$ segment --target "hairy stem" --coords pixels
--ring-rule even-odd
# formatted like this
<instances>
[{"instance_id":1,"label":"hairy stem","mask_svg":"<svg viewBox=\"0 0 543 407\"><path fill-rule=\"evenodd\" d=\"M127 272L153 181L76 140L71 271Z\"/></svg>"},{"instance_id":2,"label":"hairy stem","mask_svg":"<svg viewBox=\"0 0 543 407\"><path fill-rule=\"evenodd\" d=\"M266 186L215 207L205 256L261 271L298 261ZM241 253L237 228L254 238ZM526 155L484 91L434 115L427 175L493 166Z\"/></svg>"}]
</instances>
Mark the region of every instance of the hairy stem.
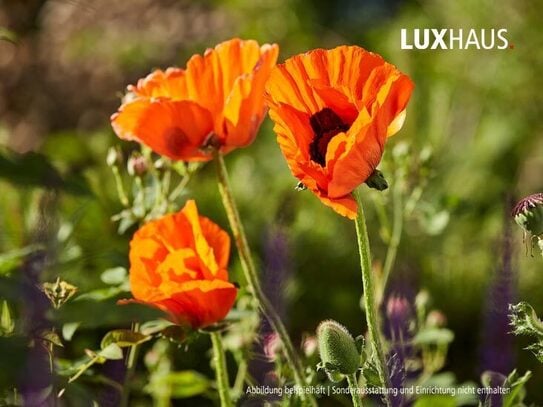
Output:
<instances>
[{"instance_id":1,"label":"hairy stem","mask_svg":"<svg viewBox=\"0 0 543 407\"><path fill-rule=\"evenodd\" d=\"M293 346L286 329L279 316L271 303L262 290L245 233L233 195L230 186L227 171L222 154L217 151L215 159L217 166L217 170L219 189L240 257L241 263L249 289L255 297L262 312L268 320L280 338L283 346L284 353L289 365L293 371L295 381L297 385L303 388L306 384L304 379L303 366ZM312 406L316 406L316 401L310 394L306 394L302 391L299 395L305 403Z\"/></svg>"},{"instance_id":2,"label":"hairy stem","mask_svg":"<svg viewBox=\"0 0 543 407\"><path fill-rule=\"evenodd\" d=\"M395 262L398 248L402 236L404 211L403 207L401 185L399 182L394 184L392 197L393 201L393 219L391 236L385 259L380 287L378 293L377 304L381 304L383 300L387 284L393 267Z\"/></svg>"},{"instance_id":3,"label":"hairy stem","mask_svg":"<svg viewBox=\"0 0 543 407\"><path fill-rule=\"evenodd\" d=\"M213 332L210 334L212 343L214 366L216 374L216 379L221 405L221 407L229 407L233 406L230 394L228 375L225 356L222 344L222 340L220 332Z\"/></svg>"},{"instance_id":4,"label":"hairy stem","mask_svg":"<svg viewBox=\"0 0 543 407\"><path fill-rule=\"evenodd\" d=\"M374 351L376 364L382 385L387 388L391 387L384 351L382 338L380 333L374 296L374 290L371 265L371 255L364 212L360 196L359 191L354 192L358 207L358 213L355 221L361 267L363 286L363 295L367 325L369 333L369 339ZM384 395L388 407L391 405L388 395Z\"/></svg>"},{"instance_id":5,"label":"hairy stem","mask_svg":"<svg viewBox=\"0 0 543 407\"><path fill-rule=\"evenodd\" d=\"M347 380L349 387L353 404L354 407L363 407L362 399L361 398L358 387L358 382L356 376L354 373L350 375L347 375Z\"/></svg>"}]
</instances>

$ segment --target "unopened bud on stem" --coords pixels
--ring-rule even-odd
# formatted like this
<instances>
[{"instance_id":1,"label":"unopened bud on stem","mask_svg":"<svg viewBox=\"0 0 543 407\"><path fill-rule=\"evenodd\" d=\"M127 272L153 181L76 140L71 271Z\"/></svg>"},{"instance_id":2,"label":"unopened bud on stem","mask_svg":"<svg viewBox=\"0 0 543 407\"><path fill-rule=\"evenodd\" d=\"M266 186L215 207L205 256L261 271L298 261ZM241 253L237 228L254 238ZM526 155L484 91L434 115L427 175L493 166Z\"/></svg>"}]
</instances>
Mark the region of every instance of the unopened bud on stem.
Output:
<instances>
[{"instance_id":1,"label":"unopened bud on stem","mask_svg":"<svg viewBox=\"0 0 543 407\"><path fill-rule=\"evenodd\" d=\"M322 321L317 329L317 333L321 362L320 367L324 368L331 381L338 381L342 380L344 375L350 375L355 373L358 369L360 365L360 355L353 337L345 327L333 320Z\"/></svg>"},{"instance_id":2,"label":"unopened bud on stem","mask_svg":"<svg viewBox=\"0 0 543 407\"><path fill-rule=\"evenodd\" d=\"M538 193L526 197L517 203L513 209L512 214L516 223L524 229L525 231L530 233L535 236L543 235L543 193Z\"/></svg>"}]
</instances>

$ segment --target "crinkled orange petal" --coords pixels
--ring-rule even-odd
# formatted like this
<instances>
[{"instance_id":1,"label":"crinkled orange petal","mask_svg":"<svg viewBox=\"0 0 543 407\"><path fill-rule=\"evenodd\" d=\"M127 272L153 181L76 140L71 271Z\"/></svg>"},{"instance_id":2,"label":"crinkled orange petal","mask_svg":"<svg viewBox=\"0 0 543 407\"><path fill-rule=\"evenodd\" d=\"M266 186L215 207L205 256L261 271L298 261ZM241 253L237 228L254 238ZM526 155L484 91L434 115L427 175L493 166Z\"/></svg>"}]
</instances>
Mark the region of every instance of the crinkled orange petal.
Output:
<instances>
[{"instance_id":1,"label":"crinkled orange petal","mask_svg":"<svg viewBox=\"0 0 543 407\"><path fill-rule=\"evenodd\" d=\"M140 228L134 237L146 237L155 240L160 243L171 252L184 248L193 246L193 238L190 224L182 211L176 213L166 215L161 218L150 221Z\"/></svg>"},{"instance_id":2,"label":"crinkled orange petal","mask_svg":"<svg viewBox=\"0 0 543 407\"><path fill-rule=\"evenodd\" d=\"M203 277L207 279L213 279L215 275L219 270L219 266L217 262L213 248L207 240L202 230L200 219L194 200L188 200L182 211L182 213L187 219L190 225L191 225L195 251L200 264L201 269L203 273Z\"/></svg>"},{"instance_id":3,"label":"crinkled orange petal","mask_svg":"<svg viewBox=\"0 0 543 407\"><path fill-rule=\"evenodd\" d=\"M190 261L195 258L196 254L192 248L184 248L169 253L163 261L157 266L157 273L163 277L161 281L171 281L179 283L202 278L202 273L194 267L189 266L194 262Z\"/></svg>"},{"instance_id":4,"label":"crinkled orange petal","mask_svg":"<svg viewBox=\"0 0 543 407\"><path fill-rule=\"evenodd\" d=\"M389 91L380 107L377 119L387 126L387 137L396 133L403 125L406 113L404 113L414 87L414 85L410 79L406 76L402 74L391 86Z\"/></svg>"},{"instance_id":5,"label":"crinkled orange petal","mask_svg":"<svg viewBox=\"0 0 543 407\"><path fill-rule=\"evenodd\" d=\"M226 269L228 264L230 253L230 246L231 244L229 235L216 224L206 217L200 216L200 224L203 235L212 249L219 269L219 272ZM219 278L217 274L215 277Z\"/></svg>"},{"instance_id":6,"label":"crinkled orange petal","mask_svg":"<svg viewBox=\"0 0 543 407\"><path fill-rule=\"evenodd\" d=\"M326 205L330 207L339 214L346 217L350 219L355 219L357 215L357 205L356 201L352 195L348 195L343 197L335 198L331 198L317 190L316 194L320 201Z\"/></svg>"},{"instance_id":7,"label":"crinkled orange petal","mask_svg":"<svg viewBox=\"0 0 543 407\"><path fill-rule=\"evenodd\" d=\"M342 156L336 160L328 189L329 197L336 198L349 194L369 177L380 161L384 147L384 138L386 138L386 130L382 136L375 125L366 114L361 114L348 131L347 136L351 145L346 148Z\"/></svg>"},{"instance_id":8,"label":"crinkled orange petal","mask_svg":"<svg viewBox=\"0 0 543 407\"><path fill-rule=\"evenodd\" d=\"M309 78L305 70L302 61L298 62L299 58L293 58L286 61L284 64L276 66L271 73L266 86L267 93L273 96L273 102L277 104L285 104L291 106L296 110L306 112L310 115L317 112L322 109L324 105L320 97L313 92L308 82L311 79L319 79L319 77L315 78Z\"/></svg>"},{"instance_id":9,"label":"crinkled orange petal","mask_svg":"<svg viewBox=\"0 0 543 407\"><path fill-rule=\"evenodd\" d=\"M167 98L173 100L186 100L186 87L185 72L183 69L175 68L168 68L166 71L156 70L144 78L139 80L136 86L129 86L128 91L132 93L136 97L161 98Z\"/></svg>"},{"instance_id":10,"label":"crinkled orange petal","mask_svg":"<svg viewBox=\"0 0 543 407\"><path fill-rule=\"evenodd\" d=\"M130 258L130 273L129 277L132 292L135 297L147 300L152 300L159 299L164 296L159 292L158 287L161 281L161 277L156 271L156 269L167 255L167 251L162 245L151 239L133 239L131 243Z\"/></svg>"},{"instance_id":11,"label":"crinkled orange petal","mask_svg":"<svg viewBox=\"0 0 543 407\"><path fill-rule=\"evenodd\" d=\"M242 147L250 144L253 140L263 119L266 110L264 98L264 88L271 70L276 62L279 50L277 45L264 45L262 48L262 54L252 71L237 77L233 84L232 89L225 102L224 111L224 123L220 132L221 138L227 140L226 144L229 148Z\"/></svg>"},{"instance_id":12,"label":"crinkled orange petal","mask_svg":"<svg viewBox=\"0 0 543 407\"><path fill-rule=\"evenodd\" d=\"M288 151L283 151L286 157L297 161L301 160L306 161L310 160L309 151L309 146L314 136L313 132L309 124L310 115L304 112L297 110L293 107L287 104L280 103L273 109L269 113L275 124L274 129L278 136L278 142L281 147L285 147Z\"/></svg>"},{"instance_id":13,"label":"crinkled orange petal","mask_svg":"<svg viewBox=\"0 0 543 407\"><path fill-rule=\"evenodd\" d=\"M380 162L387 137L398 131L403 124L405 109L413 88L411 80L378 55L355 46L341 46L331 50L318 49L292 57L272 70L266 89L271 118L275 123L278 142L294 176L299 179L326 204L341 214L352 218L356 216L356 204L351 195L354 189L368 178ZM345 127L330 128L323 134L315 135L310 119L326 107L337 115ZM310 147L317 137L325 137L326 147L323 163L315 162L310 156Z\"/></svg>"},{"instance_id":14,"label":"crinkled orange petal","mask_svg":"<svg viewBox=\"0 0 543 407\"><path fill-rule=\"evenodd\" d=\"M170 68L164 71L158 69L128 88L128 93L118 113L111 117L113 128L119 137L140 142L147 145L157 153L176 160L197 161L207 161L213 157L200 151L212 133L218 138L223 153L248 145L253 141L265 114L264 87L271 69L275 65L278 53L278 45L261 45L252 40L244 41L236 38L222 43L200 55L194 55L187 63L186 69Z\"/></svg>"},{"instance_id":15,"label":"crinkled orange petal","mask_svg":"<svg viewBox=\"0 0 543 407\"><path fill-rule=\"evenodd\" d=\"M330 84L335 87L349 89L349 95L353 102L360 100L363 96L363 87L366 82L373 71L378 67L386 64L382 57L376 54L355 46L340 46L328 51L320 50L325 56L328 62L328 67L327 72Z\"/></svg>"},{"instance_id":16,"label":"crinkled orange petal","mask_svg":"<svg viewBox=\"0 0 543 407\"><path fill-rule=\"evenodd\" d=\"M389 135L390 127L396 118L401 116L404 111L414 86L407 76L396 76L396 80L388 85L387 93L383 97L383 101L374 106L373 118L367 117L363 112L348 131L350 138L355 141L350 149L346 150L345 154L337 160L328 192L331 198L339 197L351 192L368 178L379 163L383 153L386 140Z\"/></svg>"},{"instance_id":17,"label":"crinkled orange petal","mask_svg":"<svg viewBox=\"0 0 543 407\"><path fill-rule=\"evenodd\" d=\"M323 100L327 107L332 109L342 120L345 123L350 124L354 122L358 115L358 111L356 107L346 95L347 90L342 88L343 92L337 89L325 84L321 81L313 80L311 83L316 94L318 94Z\"/></svg>"},{"instance_id":18,"label":"crinkled orange petal","mask_svg":"<svg viewBox=\"0 0 543 407\"><path fill-rule=\"evenodd\" d=\"M228 280L228 274L226 270L229 256L230 240L227 234L209 219L199 216L194 201L188 201L181 211L147 223L136 232L131 242L130 259L131 266L130 277L132 292L137 299L145 301L155 301L165 298L164 286L174 285L196 279L215 279Z\"/></svg>"},{"instance_id":19,"label":"crinkled orange petal","mask_svg":"<svg viewBox=\"0 0 543 407\"><path fill-rule=\"evenodd\" d=\"M212 158L209 154L203 153L200 148L213 129L213 123L212 118L208 111L193 102L187 101L173 101L162 99L144 99L140 98L122 105L118 112L112 116L112 126L119 137L140 142L146 145L159 154L164 155L175 160L206 161Z\"/></svg>"},{"instance_id":20,"label":"crinkled orange petal","mask_svg":"<svg viewBox=\"0 0 543 407\"><path fill-rule=\"evenodd\" d=\"M226 281L215 279L217 280L197 280L189 282L183 284L180 291L172 293L168 299L155 303L160 308L168 312L175 322L181 324L188 324L195 328L201 328L207 326L224 319L234 304L237 293L237 288L232 284Z\"/></svg>"},{"instance_id":21,"label":"crinkled orange petal","mask_svg":"<svg viewBox=\"0 0 543 407\"><path fill-rule=\"evenodd\" d=\"M185 78L186 82L187 99L196 101L210 111L215 121L215 130L219 135L222 131L222 125L223 109L238 77L251 74L259 62L261 49L258 43L252 40L244 41L236 38L222 43L211 49L206 50L204 55L195 55L188 61Z\"/></svg>"}]
</instances>

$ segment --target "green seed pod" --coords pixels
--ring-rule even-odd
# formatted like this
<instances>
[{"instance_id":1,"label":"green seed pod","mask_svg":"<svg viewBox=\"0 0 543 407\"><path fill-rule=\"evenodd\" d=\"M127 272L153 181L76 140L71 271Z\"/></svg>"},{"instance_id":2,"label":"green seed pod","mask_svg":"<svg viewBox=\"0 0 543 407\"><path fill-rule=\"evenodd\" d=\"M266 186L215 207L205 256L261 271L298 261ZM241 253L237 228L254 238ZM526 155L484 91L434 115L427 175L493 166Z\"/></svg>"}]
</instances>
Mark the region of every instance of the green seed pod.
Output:
<instances>
[{"instance_id":1,"label":"green seed pod","mask_svg":"<svg viewBox=\"0 0 543 407\"><path fill-rule=\"evenodd\" d=\"M543 235L543 193L537 193L527 197L518 202L513 209L512 214L516 223L526 231L536 236Z\"/></svg>"},{"instance_id":2,"label":"green seed pod","mask_svg":"<svg viewBox=\"0 0 543 407\"><path fill-rule=\"evenodd\" d=\"M333 320L328 320L320 323L317 329L317 334L319 346L319 351L322 362L322 365L330 377L330 373L335 374L340 373L344 375L349 375L355 373L359 367L360 363L360 355L358 351L353 337L345 327Z\"/></svg>"}]
</instances>

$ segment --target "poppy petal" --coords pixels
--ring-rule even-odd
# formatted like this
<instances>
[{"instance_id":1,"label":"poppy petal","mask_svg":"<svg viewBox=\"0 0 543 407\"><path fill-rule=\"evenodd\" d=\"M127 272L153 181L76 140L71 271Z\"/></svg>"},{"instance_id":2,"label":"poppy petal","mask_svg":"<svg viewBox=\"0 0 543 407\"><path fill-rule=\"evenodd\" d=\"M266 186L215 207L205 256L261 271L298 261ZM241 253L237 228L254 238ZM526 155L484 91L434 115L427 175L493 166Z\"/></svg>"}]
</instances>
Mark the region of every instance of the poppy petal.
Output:
<instances>
[{"instance_id":1,"label":"poppy petal","mask_svg":"<svg viewBox=\"0 0 543 407\"><path fill-rule=\"evenodd\" d=\"M196 280L183 284L180 291L172 292L171 297L156 304L170 313L176 322L181 324L188 323L194 328L199 328L207 326L217 321L224 319L234 304L237 293L237 289L233 284L226 281L215 279L217 280Z\"/></svg>"},{"instance_id":2,"label":"poppy petal","mask_svg":"<svg viewBox=\"0 0 543 407\"><path fill-rule=\"evenodd\" d=\"M230 247L231 243L229 235L216 224L206 217L201 216L200 221L201 229L204 237L207 241L212 249L218 265L220 269L226 269L228 264L230 253ZM214 277L218 278L220 277L216 276Z\"/></svg>"},{"instance_id":3,"label":"poppy petal","mask_svg":"<svg viewBox=\"0 0 543 407\"><path fill-rule=\"evenodd\" d=\"M213 279L215 274L220 270L216 259L214 250L207 240L205 235L203 234L198 213L195 202L192 200L188 200L182 211L183 214L187 219L192 229L192 233L194 241L195 252L200 263L204 278L209 279Z\"/></svg>"},{"instance_id":4,"label":"poppy petal","mask_svg":"<svg viewBox=\"0 0 543 407\"><path fill-rule=\"evenodd\" d=\"M352 145L346 149L344 154L336 161L328 190L329 196L333 198L341 197L350 193L359 185L367 179L378 165L382 155L384 146L384 137L386 137L386 129L380 131L376 123L371 121L367 114L361 114L348 131L348 137Z\"/></svg>"},{"instance_id":5,"label":"poppy petal","mask_svg":"<svg viewBox=\"0 0 543 407\"><path fill-rule=\"evenodd\" d=\"M357 215L357 204L355 199L350 195L338 198L331 198L328 196L317 191L317 195L321 201L321 202L330 207L339 214L346 217L350 219L355 219Z\"/></svg>"},{"instance_id":6,"label":"poppy petal","mask_svg":"<svg viewBox=\"0 0 543 407\"><path fill-rule=\"evenodd\" d=\"M187 99L186 94L186 85L185 70L178 68L168 68L166 71L156 70L144 78L139 80L136 86L129 86L128 91L132 93L137 97L158 98L165 98L173 100L182 100Z\"/></svg>"},{"instance_id":7,"label":"poppy petal","mask_svg":"<svg viewBox=\"0 0 543 407\"><path fill-rule=\"evenodd\" d=\"M212 157L199 150L213 128L213 124L211 116L208 111L193 102L187 101L174 101L159 99L143 99L139 98L120 107L119 112L112 116L112 126L119 137L140 142L146 145L159 154L164 155L175 160L207 161Z\"/></svg>"},{"instance_id":8,"label":"poppy petal","mask_svg":"<svg viewBox=\"0 0 543 407\"><path fill-rule=\"evenodd\" d=\"M264 102L264 87L272 68L275 64L278 54L278 47L275 45L266 45L262 47L262 54L254 66L253 70L249 73L243 74L237 77L232 86L232 90L225 101L224 112L224 123L221 129L227 133L222 135L221 138L228 141L227 145L231 148L246 146L252 142L263 119L266 109Z\"/></svg>"}]
</instances>

